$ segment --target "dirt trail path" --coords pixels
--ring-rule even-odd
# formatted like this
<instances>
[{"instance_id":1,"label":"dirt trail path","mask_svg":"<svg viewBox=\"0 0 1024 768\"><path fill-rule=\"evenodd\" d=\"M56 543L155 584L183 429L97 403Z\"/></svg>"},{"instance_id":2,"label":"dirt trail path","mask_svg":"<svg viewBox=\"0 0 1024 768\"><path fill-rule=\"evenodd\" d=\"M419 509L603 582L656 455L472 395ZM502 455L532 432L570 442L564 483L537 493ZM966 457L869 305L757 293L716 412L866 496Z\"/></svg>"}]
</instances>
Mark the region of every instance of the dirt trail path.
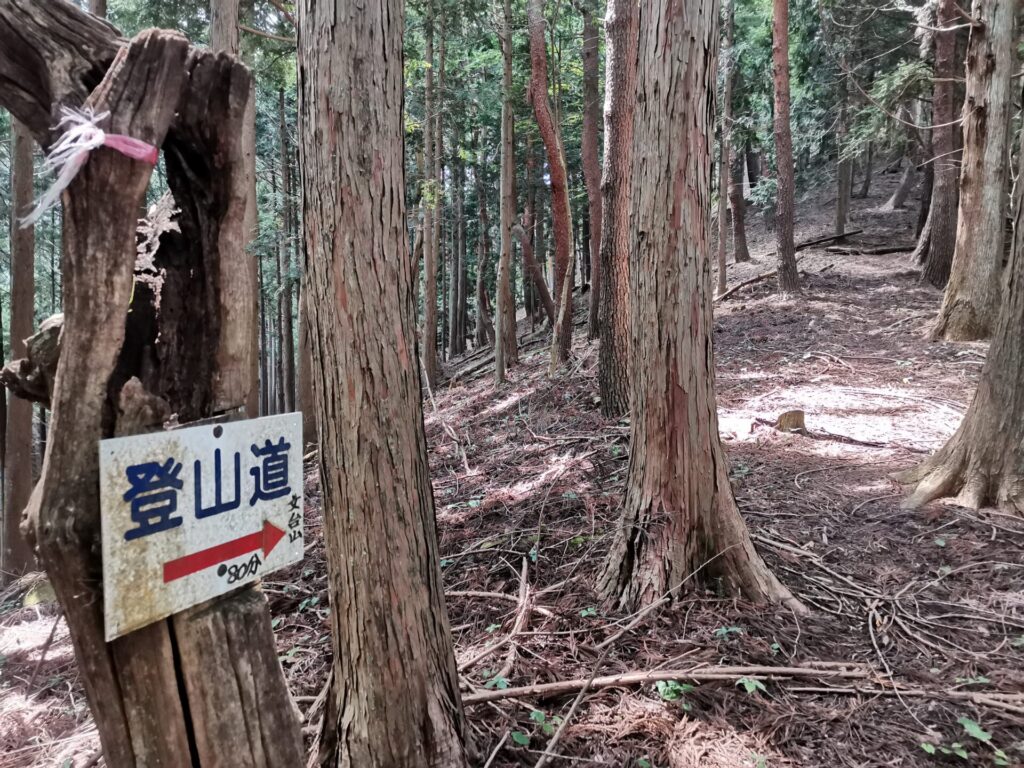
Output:
<instances>
[{"instance_id":1,"label":"dirt trail path","mask_svg":"<svg viewBox=\"0 0 1024 768\"><path fill-rule=\"evenodd\" d=\"M561 765L679 768L980 765L1024 762L1024 520L936 505L914 513L899 509L900 491L887 477L940 445L960 421L984 359L985 345L928 344L921 335L938 308L939 293L919 283L906 254L844 255L817 248L804 254L805 295L781 302L768 281L748 288L716 307L716 347L721 425L740 506L768 563L813 611L808 618L762 609L704 590L640 618L606 613L593 594L594 577L615 522L628 460L628 425L601 418L595 396L597 348L578 334L571 368L553 382L545 377L546 351L531 351L497 392L486 373L442 387L426 410L448 606L467 696L531 684L647 670L707 667L803 667L798 678L736 673L724 680L603 688L586 695L558 743ZM63 623L44 652L56 612L52 606L21 608L21 595L10 592L0 617L0 767L84 765L96 746ZM315 475L309 475L307 500L311 547L304 565L266 581L285 670L314 741L330 645ZM543 699L529 696L469 706L473 737L494 766L533 765L572 703L573 692ZM896 179L883 175L869 201L855 201L851 227L866 231L848 245L911 243L915 212L877 213ZM730 285L772 269L769 234L751 229L752 265L730 266ZM831 210L804 197L798 240L829 233ZM790 409L804 409L809 435L780 433L765 424ZM974 723L990 736L991 746L970 735ZM971 762L941 751L964 749Z\"/></svg>"}]
</instances>

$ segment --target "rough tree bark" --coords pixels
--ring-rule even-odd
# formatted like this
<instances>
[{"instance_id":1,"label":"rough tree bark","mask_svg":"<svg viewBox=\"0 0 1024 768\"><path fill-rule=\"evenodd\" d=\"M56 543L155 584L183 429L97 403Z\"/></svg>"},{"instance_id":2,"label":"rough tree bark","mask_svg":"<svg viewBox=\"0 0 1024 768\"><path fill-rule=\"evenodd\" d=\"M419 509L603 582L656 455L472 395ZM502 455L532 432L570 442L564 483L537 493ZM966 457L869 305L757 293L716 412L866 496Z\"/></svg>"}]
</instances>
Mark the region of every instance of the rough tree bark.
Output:
<instances>
[{"instance_id":1,"label":"rough tree bark","mask_svg":"<svg viewBox=\"0 0 1024 768\"><path fill-rule=\"evenodd\" d=\"M254 286L243 263L244 167L239 138L251 77L232 57L192 48L175 33L146 31L122 49L113 28L69 4L5 0L0 3L0 103L28 126L37 141L47 146L58 105L82 105L110 113L106 128L163 147L169 187L174 197L181 233L166 233L154 258L163 280L159 287L132 281L136 254L135 218L124 213L140 209L153 168L105 149L94 151L65 194L64 325L52 399L53 417L41 478L29 505L26 527L62 605L108 766L181 765L183 758L196 765L295 766L302 760L301 736L274 646L266 600L255 589L243 589L106 644L103 631L100 558L94 543L99 537L98 452L81 450L103 437L160 427L173 410L183 423L242 409L250 384Z\"/></svg>"},{"instance_id":2,"label":"rough tree bark","mask_svg":"<svg viewBox=\"0 0 1024 768\"><path fill-rule=\"evenodd\" d=\"M837 237L845 235L851 199L852 179L852 162L844 153L849 131L848 120L848 101L847 72L848 68L844 56L841 60L839 78L839 112L836 130L836 141L838 154L837 171L837 200L836 204L834 233Z\"/></svg>"},{"instance_id":3,"label":"rough tree bark","mask_svg":"<svg viewBox=\"0 0 1024 768\"><path fill-rule=\"evenodd\" d=\"M744 154L740 151L733 159L731 171L731 177L729 189L730 205L732 212L734 252L734 262L739 263L749 262L751 259L747 242L745 220L746 214L746 201L744 197Z\"/></svg>"},{"instance_id":4,"label":"rough tree bark","mask_svg":"<svg viewBox=\"0 0 1024 768\"><path fill-rule=\"evenodd\" d=\"M446 42L445 15L443 11L435 16L438 27L439 44L438 49L438 70L436 88L434 95L434 119L435 123L433 133L434 146L432 175L434 195L430 198L434 205L432 235L435 264L440 273L440 285L442 304L446 303L448 294L446 289L445 274L447 266L443 246L445 184L444 179L445 160L444 151L443 121L446 62ZM439 322L441 332L440 349L443 356L447 346L447 307L443 306L439 321L437 315L437 283L434 282L434 300L431 304L436 335ZM439 367L438 379L442 372ZM436 379L429 379L433 384Z\"/></svg>"},{"instance_id":5,"label":"rough tree bark","mask_svg":"<svg viewBox=\"0 0 1024 768\"><path fill-rule=\"evenodd\" d=\"M282 247L280 251L282 282L279 288L280 292L281 368L284 413L295 411L295 350L293 324L292 279L293 263L292 258L293 242L289 236L289 224L293 195L289 146L286 118L284 89L279 89L279 131L281 178L283 200Z\"/></svg>"},{"instance_id":6,"label":"rough tree bark","mask_svg":"<svg viewBox=\"0 0 1024 768\"><path fill-rule=\"evenodd\" d=\"M922 277L937 288L944 288L948 281L956 242L959 196L960 159L957 150L955 95L955 82L958 66L956 59L957 37L956 26L960 18L957 11L956 0L940 0L937 11L937 25L939 30L932 34L935 54L931 129L932 158L930 162L932 181L930 201L927 217L913 257L915 262L924 264Z\"/></svg>"},{"instance_id":7,"label":"rough tree bark","mask_svg":"<svg viewBox=\"0 0 1024 768\"><path fill-rule=\"evenodd\" d=\"M607 600L626 610L679 594L694 574L703 581L718 577L726 589L757 601L785 601L799 610L799 605L770 572L754 549L733 497L717 423L711 331L711 169L718 20L715 0L642 0L640 11L632 241L637 261L631 277L633 338L636 342L630 462L623 515L598 585Z\"/></svg>"},{"instance_id":8,"label":"rough tree bark","mask_svg":"<svg viewBox=\"0 0 1024 768\"><path fill-rule=\"evenodd\" d=\"M734 8L732 0L724 0L724 47L722 53L723 71L723 91L721 108L719 178L718 230L717 253L717 295L724 294L727 288L726 260L729 228L727 207L731 172L730 167L730 150L731 136L733 68Z\"/></svg>"},{"instance_id":9,"label":"rough tree bark","mask_svg":"<svg viewBox=\"0 0 1024 768\"><path fill-rule=\"evenodd\" d=\"M950 275L937 321L930 338L951 341L979 340L989 337L998 312L1006 230L1005 217L1010 118L1012 108L1011 85L1015 64L1014 39L1018 3L1011 0L975 0L973 8L974 24L971 29L967 52L966 96L964 106L964 147L956 243Z\"/></svg>"},{"instance_id":10,"label":"rough tree bark","mask_svg":"<svg viewBox=\"0 0 1024 768\"><path fill-rule=\"evenodd\" d=\"M536 260L527 230L522 226L518 224L513 226L512 233L519 242L525 266L533 282L537 295L550 323L554 328L555 318L555 310L553 300L544 278L543 272ZM523 222L529 226L529 220Z\"/></svg>"},{"instance_id":11,"label":"rough tree bark","mask_svg":"<svg viewBox=\"0 0 1024 768\"><path fill-rule=\"evenodd\" d=\"M321 444L320 458L334 651L333 680L324 721L319 765L367 768L449 768L466 764L465 724L442 587L415 346L415 311L412 264L407 243L403 151L403 2L384 0L357 5L339 0L299 0L300 155L306 206L307 286L315 368L314 391Z\"/></svg>"},{"instance_id":12,"label":"rough tree bark","mask_svg":"<svg viewBox=\"0 0 1024 768\"><path fill-rule=\"evenodd\" d=\"M873 176L874 150L873 142L869 141L864 162L864 174L860 188L856 195L857 198L863 199L868 197ZM869 74L868 80L870 84L871 75ZM851 188L852 186L852 177L851 179Z\"/></svg>"},{"instance_id":13,"label":"rough tree bark","mask_svg":"<svg viewBox=\"0 0 1024 768\"><path fill-rule=\"evenodd\" d=\"M512 20L510 0L505 0L503 7L503 24L500 35L503 65L501 135L500 206L500 250L496 286L495 336L495 380L498 385L505 381L507 367L518 361L517 337L515 323L514 300L512 292L512 230L515 205L514 182L515 171L514 156L514 128L512 66Z\"/></svg>"},{"instance_id":14,"label":"rough tree bark","mask_svg":"<svg viewBox=\"0 0 1024 768\"><path fill-rule=\"evenodd\" d=\"M1002 305L994 328L992 341L974 398L958 430L943 448L916 468L897 476L900 481L915 486L903 506L915 509L935 499L955 496L956 504L976 509L985 506L995 506L1024 516L1024 360L1020 340L1021 330L1024 326L1024 206L1018 201L1015 212L1014 238L1003 288ZM1024 173L1024 153L1019 159L1020 171Z\"/></svg>"},{"instance_id":15,"label":"rough tree bark","mask_svg":"<svg viewBox=\"0 0 1024 768\"><path fill-rule=\"evenodd\" d=\"M107 17L107 0L89 0L89 12L98 17L103 18Z\"/></svg>"},{"instance_id":16,"label":"rough tree bark","mask_svg":"<svg viewBox=\"0 0 1024 768\"><path fill-rule=\"evenodd\" d=\"M242 265L252 285L257 284L258 256L250 251L259 234L259 227L256 190L256 135L255 131L256 101L255 80L251 84L245 119L242 128L242 147L245 158L246 188L245 228L246 236L245 248L251 257ZM212 50L240 56L239 26L239 0L211 0L211 18L210 45ZM247 412L252 418L259 414L260 390L260 347L259 328L255 323L251 329L250 380L246 401ZM252 311L255 316L261 311L261 297L258 292L247 299L254 304Z\"/></svg>"},{"instance_id":17,"label":"rough tree bark","mask_svg":"<svg viewBox=\"0 0 1024 768\"><path fill-rule=\"evenodd\" d=\"M580 7L583 23L582 57L583 77L583 98L582 157L583 171L588 200L589 222L589 245L590 285L588 327L588 338L593 339L599 338L600 308L602 285L600 257L602 226L601 167L599 133L601 125L601 106L599 88L599 33L594 21L594 15L597 4L596 0L582 0Z\"/></svg>"},{"instance_id":18,"label":"rough tree bark","mask_svg":"<svg viewBox=\"0 0 1024 768\"><path fill-rule=\"evenodd\" d=\"M303 415L303 441L308 446L317 444L317 431L315 413L315 407L312 391L312 356L308 316L305 304L305 289L300 287L299 300L299 367L298 388L299 408Z\"/></svg>"},{"instance_id":19,"label":"rough tree bark","mask_svg":"<svg viewBox=\"0 0 1024 768\"><path fill-rule=\"evenodd\" d=\"M627 0L608 0L606 15L606 86L604 107L605 145L602 176L603 215L600 259L604 285L601 303L599 366L598 374L602 414L611 417L619 417L629 410L629 375L631 355L629 286L631 266L630 243L630 217L635 97L638 14L637 3Z\"/></svg>"},{"instance_id":20,"label":"rough tree bark","mask_svg":"<svg viewBox=\"0 0 1024 768\"><path fill-rule=\"evenodd\" d=\"M35 242L34 227L21 227L17 220L31 209L33 198L33 143L29 130L16 120L12 120L12 214L10 223L11 243L11 301L10 346L12 358L17 359L26 357L26 340L33 334L35 301L34 258ZM7 416L4 473L4 491L2 545L0 552L0 584L27 571L33 563L33 555L20 530L22 514L27 507L33 486L32 403L18 398L11 398Z\"/></svg>"},{"instance_id":21,"label":"rough tree bark","mask_svg":"<svg viewBox=\"0 0 1024 768\"><path fill-rule=\"evenodd\" d=\"M905 166L898 185L889 199L883 207L886 210L894 211L903 209L916 181L916 160L913 154L908 153L904 159Z\"/></svg>"},{"instance_id":22,"label":"rough tree bark","mask_svg":"<svg viewBox=\"0 0 1024 768\"><path fill-rule=\"evenodd\" d=\"M773 0L772 34L772 66L774 90L774 132L776 147L777 177L778 185L775 212L775 227L779 288L782 293L799 293L800 285L795 258L794 231L795 186L790 114L789 34L788 25L789 0Z\"/></svg>"},{"instance_id":23,"label":"rough tree bark","mask_svg":"<svg viewBox=\"0 0 1024 768\"><path fill-rule=\"evenodd\" d=\"M466 294L468 273L467 256L467 228L465 216L465 197L466 175L465 161L460 156L458 162L458 173L456 183L457 205L457 213L456 220L458 261L459 265L457 286L456 317L456 335L458 339L457 351L460 355L466 352L467 324L467 307L468 303Z\"/></svg>"},{"instance_id":24,"label":"rough tree bark","mask_svg":"<svg viewBox=\"0 0 1024 768\"><path fill-rule=\"evenodd\" d=\"M479 231L477 241L476 287L476 307L475 342L478 348L494 343L495 331L487 309L487 296L484 277L490 257L489 234L489 223L486 187L484 176L485 160L485 150L481 146L474 172L474 180L477 197Z\"/></svg>"},{"instance_id":25,"label":"rough tree bark","mask_svg":"<svg viewBox=\"0 0 1024 768\"><path fill-rule=\"evenodd\" d=\"M429 386L434 386L439 379L440 371L437 353L437 288L438 258L437 243L434 238L434 219L437 207L436 200L438 193L434 176L434 158L435 146L434 131L436 124L434 117L436 109L434 98L434 2L428 0L424 27L426 72L424 78L424 95L425 115L423 137L426 173L425 177L424 242L424 263L423 322L420 334L419 352L423 365L423 372Z\"/></svg>"},{"instance_id":26,"label":"rough tree bark","mask_svg":"<svg viewBox=\"0 0 1024 768\"><path fill-rule=\"evenodd\" d=\"M546 149L550 182L552 221L555 251L555 299L559 304L553 336L550 371L552 375L559 365L567 361L570 353L572 336L573 239L567 173L560 132L552 117L548 94L547 55L545 41L544 0L528 0L527 10L531 64L529 100L533 106L538 128Z\"/></svg>"}]
</instances>

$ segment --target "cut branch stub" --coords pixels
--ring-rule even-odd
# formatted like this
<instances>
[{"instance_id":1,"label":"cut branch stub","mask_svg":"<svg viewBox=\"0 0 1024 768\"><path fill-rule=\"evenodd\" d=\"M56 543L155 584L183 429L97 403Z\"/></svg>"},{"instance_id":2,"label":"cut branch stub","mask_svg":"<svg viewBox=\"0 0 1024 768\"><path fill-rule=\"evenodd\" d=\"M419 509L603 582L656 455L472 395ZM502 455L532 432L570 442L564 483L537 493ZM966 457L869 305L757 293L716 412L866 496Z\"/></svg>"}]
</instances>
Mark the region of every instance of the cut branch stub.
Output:
<instances>
[{"instance_id":1,"label":"cut branch stub","mask_svg":"<svg viewBox=\"0 0 1024 768\"><path fill-rule=\"evenodd\" d=\"M27 357L8 362L0 372L0 384L10 390L14 396L50 407L60 349L60 333L63 326L63 314L57 314L44 321L37 332L26 341Z\"/></svg>"}]
</instances>

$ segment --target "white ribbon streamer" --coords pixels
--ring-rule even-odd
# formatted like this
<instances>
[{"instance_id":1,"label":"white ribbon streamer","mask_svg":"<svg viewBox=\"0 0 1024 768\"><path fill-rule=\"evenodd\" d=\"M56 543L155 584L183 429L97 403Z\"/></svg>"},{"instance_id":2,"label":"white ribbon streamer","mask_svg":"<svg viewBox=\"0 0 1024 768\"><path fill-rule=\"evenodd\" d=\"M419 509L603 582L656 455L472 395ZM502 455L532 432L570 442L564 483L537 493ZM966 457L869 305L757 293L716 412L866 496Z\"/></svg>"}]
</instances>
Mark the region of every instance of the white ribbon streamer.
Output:
<instances>
[{"instance_id":1,"label":"white ribbon streamer","mask_svg":"<svg viewBox=\"0 0 1024 768\"><path fill-rule=\"evenodd\" d=\"M157 162L157 148L134 138L117 134L108 134L97 125L109 116L109 112L96 113L89 107L78 110L62 106L61 111L62 118L56 126L57 130L68 126L62 136L53 146L43 162L45 171L57 174L55 181L41 196L29 214L20 220L22 228L35 224L60 198L62 192L68 187L88 158L91 151L105 145L131 158L153 164Z\"/></svg>"}]
</instances>

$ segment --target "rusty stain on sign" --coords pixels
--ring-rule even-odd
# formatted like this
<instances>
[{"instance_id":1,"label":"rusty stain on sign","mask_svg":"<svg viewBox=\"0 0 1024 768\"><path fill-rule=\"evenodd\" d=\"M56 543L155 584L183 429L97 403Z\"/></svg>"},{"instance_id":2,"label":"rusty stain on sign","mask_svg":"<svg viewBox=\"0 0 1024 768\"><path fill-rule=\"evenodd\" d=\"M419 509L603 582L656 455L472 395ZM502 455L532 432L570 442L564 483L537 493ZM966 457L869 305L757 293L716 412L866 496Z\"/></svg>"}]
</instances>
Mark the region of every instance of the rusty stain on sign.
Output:
<instances>
[{"instance_id":1,"label":"rusty stain on sign","mask_svg":"<svg viewBox=\"0 0 1024 768\"><path fill-rule=\"evenodd\" d=\"M266 573L303 559L303 490L301 413L283 415L104 440L100 444L101 521L106 639L110 640L255 580Z\"/></svg>"}]
</instances>

